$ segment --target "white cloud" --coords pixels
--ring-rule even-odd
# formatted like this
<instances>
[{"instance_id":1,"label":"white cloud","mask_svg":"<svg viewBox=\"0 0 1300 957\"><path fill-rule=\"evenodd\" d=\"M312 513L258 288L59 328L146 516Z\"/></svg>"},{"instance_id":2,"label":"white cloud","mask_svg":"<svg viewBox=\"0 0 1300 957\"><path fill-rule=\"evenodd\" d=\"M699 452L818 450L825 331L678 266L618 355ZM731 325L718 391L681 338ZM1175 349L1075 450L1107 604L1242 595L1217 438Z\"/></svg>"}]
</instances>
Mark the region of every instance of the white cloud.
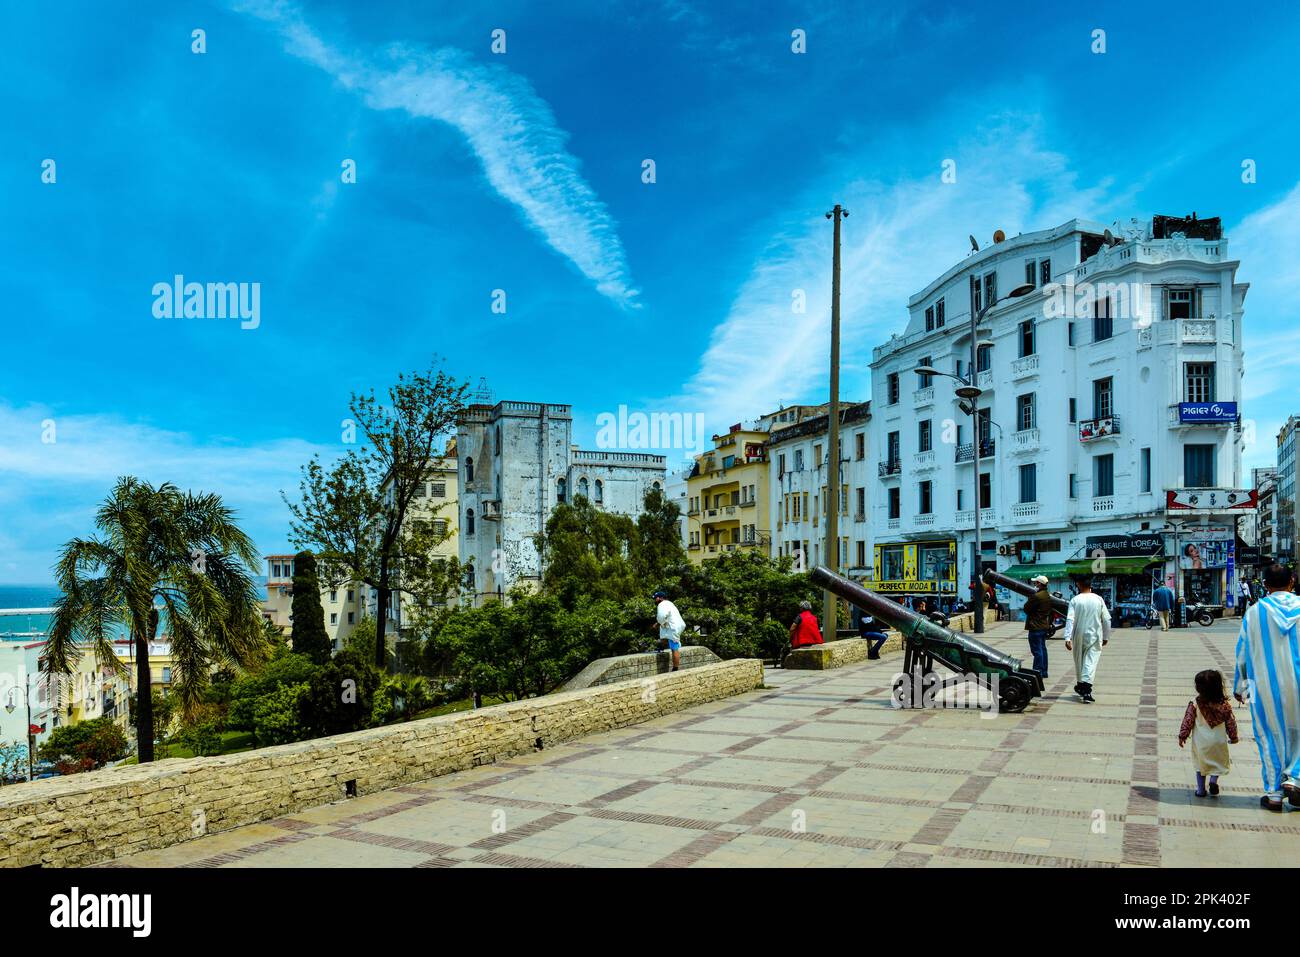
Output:
<instances>
[{"instance_id":1,"label":"white cloud","mask_svg":"<svg viewBox=\"0 0 1300 957\"><path fill-rule=\"evenodd\" d=\"M236 7L278 27L289 53L322 68L347 89L360 93L369 107L378 110L402 110L410 115L448 123L463 134L481 163L488 181L496 192L519 209L527 223L557 252L568 259L603 295L625 307L635 307L638 291L632 284L622 244L610 212L581 174L579 161L566 150L567 134L559 127L550 108L526 80L501 66L478 65L464 51L448 48L431 51L398 44L387 47L379 63L346 55L322 39L305 21L296 5L278 0L247 0Z\"/></svg>"},{"instance_id":2,"label":"white cloud","mask_svg":"<svg viewBox=\"0 0 1300 957\"><path fill-rule=\"evenodd\" d=\"M828 377L832 226L822 215L836 198L849 210L842 239L841 398L869 398L871 349L905 328L908 298L961 258L971 232L988 239L999 226L1009 235L1054 226L1075 217L1101 219L1108 208L1122 209L1129 195L1113 196L1108 182L1081 188L1063 155L1044 147L1037 125L1028 118L1004 117L997 128L952 152L957 164L957 183L941 183L938 154L930 177L892 181L853 179L852 174L823 177L827 181L790 204L809 212L805 217L775 225L773 238L758 256L682 396L672 401L682 406L709 410L711 427L763 414L778 402L786 404L825 395ZM805 289L808 306L803 314L792 313L791 298L794 289Z\"/></svg>"},{"instance_id":3,"label":"white cloud","mask_svg":"<svg viewBox=\"0 0 1300 957\"><path fill-rule=\"evenodd\" d=\"M118 477L130 474L156 485L168 480L182 488L215 492L236 512L241 525L263 552L283 549L288 539L288 513L279 496L281 490L296 494L300 466L318 452L326 461L340 453L341 447L325 447L289 438L249 446L216 436L202 439L101 414L64 415L39 406L13 407L0 404L0 581L21 583L47 579L59 546L73 536L92 534L94 513ZM42 442L43 420L54 420L54 443Z\"/></svg>"}]
</instances>

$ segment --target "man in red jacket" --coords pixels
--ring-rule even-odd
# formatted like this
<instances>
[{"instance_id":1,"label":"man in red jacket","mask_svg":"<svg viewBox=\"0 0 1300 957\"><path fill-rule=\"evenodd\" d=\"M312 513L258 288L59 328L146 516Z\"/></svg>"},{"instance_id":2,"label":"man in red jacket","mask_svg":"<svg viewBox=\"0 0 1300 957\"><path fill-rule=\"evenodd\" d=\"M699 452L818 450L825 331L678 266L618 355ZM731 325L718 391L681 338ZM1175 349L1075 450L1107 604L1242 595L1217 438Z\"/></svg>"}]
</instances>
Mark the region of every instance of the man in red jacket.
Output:
<instances>
[{"instance_id":1,"label":"man in red jacket","mask_svg":"<svg viewBox=\"0 0 1300 957\"><path fill-rule=\"evenodd\" d=\"M811 611L811 603L805 600L799 604L801 610L799 615L790 627L790 636L792 648L797 648L824 643L816 618Z\"/></svg>"}]
</instances>

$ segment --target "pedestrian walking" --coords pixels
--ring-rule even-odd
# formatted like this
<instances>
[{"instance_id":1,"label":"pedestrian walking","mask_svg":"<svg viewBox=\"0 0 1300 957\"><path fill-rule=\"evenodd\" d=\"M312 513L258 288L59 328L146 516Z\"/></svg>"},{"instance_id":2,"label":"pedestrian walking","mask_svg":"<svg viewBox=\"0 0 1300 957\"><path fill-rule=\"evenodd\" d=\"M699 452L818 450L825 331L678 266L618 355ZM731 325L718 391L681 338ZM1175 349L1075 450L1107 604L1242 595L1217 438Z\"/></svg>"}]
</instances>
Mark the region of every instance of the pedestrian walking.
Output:
<instances>
[{"instance_id":1,"label":"pedestrian walking","mask_svg":"<svg viewBox=\"0 0 1300 957\"><path fill-rule=\"evenodd\" d=\"M1229 773L1231 767L1229 745L1239 743L1237 725L1231 704L1225 694L1222 674L1216 670L1205 670L1195 675L1196 698L1189 702L1178 736L1179 748L1183 748L1190 737L1197 784L1194 794L1198 797L1218 797L1219 791L1218 776Z\"/></svg>"},{"instance_id":2,"label":"pedestrian walking","mask_svg":"<svg viewBox=\"0 0 1300 957\"><path fill-rule=\"evenodd\" d=\"M1048 659L1046 642L1053 632L1053 609L1051 597L1047 590L1049 579L1045 576L1039 575L1029 580L1038 588L1025 602L1025 626L1033 661L1033 667L1045 680L1048 675Z\"/></svg>"},{"instance_id":3,"label":"pedestrian walking","mask_svg":"<svg viewBox=\"0 0 1300 957\"><path fill-rule=\"evenodd\" d=\"M1162 584L1154 590L1152 597L1152 604L1158 614L1162 631L1169 631L1169 616L1174 607L1174 594L1167 584Z\"/></svg>"},{"instance_id":4,"label":"pedestrian walking","mask_svg":"<svg viewBox=\"0 0 1300 957\"><path fill-rule=\"evenodd\" d=\"M1109 642L1111 617L1103 599L1092 591L1091 575L1079 575L1074 580L1079 592L1070 600L1065 633L1065 649L1073 652L1078 683L1073 688L1084 703L1093 703L1093 681L1102 649Z\"/></svg>"},{"instance_id":5,"label":"pedestrian walking","mask_svg":"<svg viewBox=\"0 0 1300 957\"><path fill-rule=\"evenodd\" d=\"M1300 664L1296 652L1300 622L1300 598L1292 590L1294 575L1290 569L1275 563L1267 569L1263 582L1269 592L1252 606L1242 625L1237 645L1233 696L1240 702L1248 702L1261 762L1264 793L1260 802L1262 807L1273 812L1283 811L1283 798L1300 808Z\"/></svg>"},{"instance_id":6,"label":"pedestrian walking","mask_svg":"<svg viewBox=\"0 0 1300 957\"><path fill-rule=\"evenodd\" d=\"M663 591L656 591L653 596L656 606L656 618L659 628L660 641L672 652L672 672L680 670L680 662L681 636L685 629L685 622L675 604L669 600Z\"/></svg>"},{"instance_id":7,"label":"pedestrian walking","mask_svg":"<svg viewBox=\"0 0 1300 957\"><path fill-rule=\"evenodd\" d=\"M1251 602L1252 597L1249 583L1243 576L1239 582L1239 591L1241 607L1240 616L1244 619L1247 609Z\"/></svg>"}]
</instances>

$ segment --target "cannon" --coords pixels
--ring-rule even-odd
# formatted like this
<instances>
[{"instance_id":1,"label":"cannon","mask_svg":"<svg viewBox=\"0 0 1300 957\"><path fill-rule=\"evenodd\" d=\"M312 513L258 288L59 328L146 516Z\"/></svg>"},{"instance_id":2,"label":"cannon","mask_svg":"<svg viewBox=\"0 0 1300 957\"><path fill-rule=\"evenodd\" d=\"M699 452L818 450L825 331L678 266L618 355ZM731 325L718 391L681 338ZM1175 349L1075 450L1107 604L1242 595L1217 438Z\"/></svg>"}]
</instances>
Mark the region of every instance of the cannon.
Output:
<instances>
[{"instance_id":1,"label":"cannon","mask_svg":"<svg viewBox=\"0 0 1300 957\"><path fill-rule=\"evenodd\" d=\"M983 579L986 584L1003 587L1028 598L1036 593L1036 587L1027 583L1014 579L995 571L986 569L983 573ZM1052 595L1052 608L1063 617L1068 616L1069 605L1068 601Z\"/></svg>"},{"instance_id":2,"label":"cannon","mask_svg":"<svg viewBox=\"0 0 1300 957\"><path fill-rule=\"evenodd\" d=\"M928 676L935 673L935 665L940 664L959 675L941 682L939 687L950 687L966 682L966 675L995 678L1000 710L1014 713L1023 711L1033 698L1043 695L1044 687L1042 676L1032 669L1023 667L1021 662L973 638L943 627L902 606L832 572L819 564L810 573L810 581L898 630L904 641L904 672L908 675Z\"/></svg>"}]
</instances>

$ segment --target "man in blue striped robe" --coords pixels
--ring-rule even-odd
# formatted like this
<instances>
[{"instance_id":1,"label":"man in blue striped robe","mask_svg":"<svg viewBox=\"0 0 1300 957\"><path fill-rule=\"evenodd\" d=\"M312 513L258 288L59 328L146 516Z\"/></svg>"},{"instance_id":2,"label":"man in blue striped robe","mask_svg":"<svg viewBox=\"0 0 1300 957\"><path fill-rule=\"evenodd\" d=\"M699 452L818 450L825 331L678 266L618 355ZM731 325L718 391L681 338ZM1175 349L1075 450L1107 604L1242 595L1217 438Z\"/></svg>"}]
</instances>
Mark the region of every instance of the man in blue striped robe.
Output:
<instances>
[{"instance_id":1,"label":"man in blue striped robe","mask_svg":"<svg viewBox=\"0 0 1300 957\"><path fill-rule=\"evenodd\" d=\"M1264 789L1261 806L1271 811L1283 811L1283 799L1300 809L1300 635L1300 597L1290 590L1295 580L1291 570L1274 564L1266 572L1264 581L1269 593L1247 611L1237 644L1234 695L1238 701L1248 701L1261 760Z\"/></svg>"}]
</instances>

